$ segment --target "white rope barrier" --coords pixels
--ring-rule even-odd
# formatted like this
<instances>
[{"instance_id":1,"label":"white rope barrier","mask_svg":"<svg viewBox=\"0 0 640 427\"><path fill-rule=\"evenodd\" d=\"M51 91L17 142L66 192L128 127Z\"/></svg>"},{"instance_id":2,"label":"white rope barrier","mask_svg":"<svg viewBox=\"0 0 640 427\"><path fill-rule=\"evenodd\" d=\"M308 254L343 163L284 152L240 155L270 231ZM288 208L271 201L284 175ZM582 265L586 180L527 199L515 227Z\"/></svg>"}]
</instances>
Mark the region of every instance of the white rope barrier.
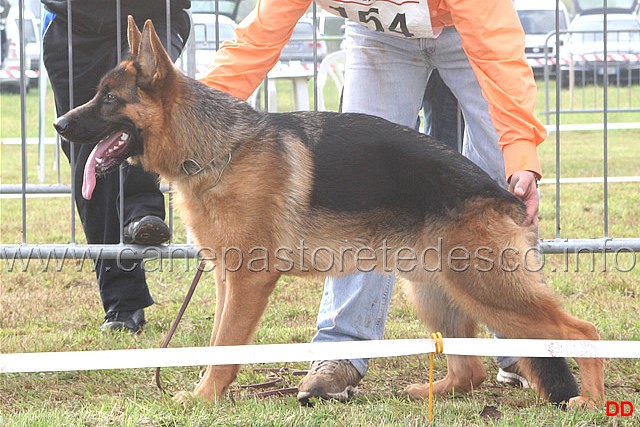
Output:
<instances>
[{"instance_id":1,"label":"white rope barrier","mask_svg":"<svg viewBox=\"0 0 640 427\"><path fill-rule=\"evenodd\" d=\"M389 357L431 353L435 351L434 341L430 339L400 339L394 340L356 341L344 342L203 347L90 351L54 352L0 354L0 373L73 371L90 370L143 368L238 364L275 363L320 360ZM607 341L503 339L444 338L444 354L487 356L621 358L640 358L640 341Z\"/></svg>"}]
</instances>

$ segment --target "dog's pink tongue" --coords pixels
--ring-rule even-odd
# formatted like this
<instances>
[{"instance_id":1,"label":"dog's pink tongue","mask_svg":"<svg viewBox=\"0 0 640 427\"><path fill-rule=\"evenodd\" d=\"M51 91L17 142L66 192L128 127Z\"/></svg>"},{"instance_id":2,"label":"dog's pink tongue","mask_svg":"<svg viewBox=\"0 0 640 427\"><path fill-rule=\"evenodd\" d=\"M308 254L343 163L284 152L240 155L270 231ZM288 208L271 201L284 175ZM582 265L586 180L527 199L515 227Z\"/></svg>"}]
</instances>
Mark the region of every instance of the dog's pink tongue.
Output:
<instances>
[{"instance_id":1,"label":"dog's pink tongue","mask_svg":"<svg viewBox=\"0 0 640 427\"><path fill-rule=\"evenodd\" d=\"M85 200L90 200L96 185L96 175L95 171L98 158L102 157L105 152L109 149L113 138L107 138L106 140L102 141L95 146L86 162L83 176L82 195Z\"/></svg>"}]
</instances>

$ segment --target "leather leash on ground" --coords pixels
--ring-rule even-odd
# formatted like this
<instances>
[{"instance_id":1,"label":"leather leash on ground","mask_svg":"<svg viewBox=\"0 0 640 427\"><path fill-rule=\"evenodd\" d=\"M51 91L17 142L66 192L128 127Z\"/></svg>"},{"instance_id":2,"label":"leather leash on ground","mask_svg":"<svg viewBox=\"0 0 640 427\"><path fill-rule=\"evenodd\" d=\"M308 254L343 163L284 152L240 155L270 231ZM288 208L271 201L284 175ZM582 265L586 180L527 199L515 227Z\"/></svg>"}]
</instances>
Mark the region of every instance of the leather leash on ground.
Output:
<instances>
[{"instance_id":1,"label":"leather leash on ground","mask_svg":"<svg viewBox=\"0 0 640 427\"><path fill-rule=\"evenodd\" d=\"M161 346L161 348L167 348L172 338L175 333L179 323L181 320L192 297L206 265L206 261L202 259L195 274L189 289L185 297L181 307L164 341ZM166 391L162 385L160 374L160 367L157 367L155 373L155 379L157 387L164 393L169 394L167 390Z\"/></svg>"}]
</instances>

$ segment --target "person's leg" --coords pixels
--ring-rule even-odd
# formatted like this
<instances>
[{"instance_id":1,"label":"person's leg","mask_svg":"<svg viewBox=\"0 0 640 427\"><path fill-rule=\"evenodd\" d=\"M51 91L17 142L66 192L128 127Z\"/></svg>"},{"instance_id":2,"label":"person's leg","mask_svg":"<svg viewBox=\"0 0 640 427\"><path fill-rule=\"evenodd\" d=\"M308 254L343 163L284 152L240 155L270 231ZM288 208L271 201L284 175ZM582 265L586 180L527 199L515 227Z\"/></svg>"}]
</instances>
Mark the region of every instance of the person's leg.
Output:
<instances>
[{"instance_id":1,"label":"person's leg","mask_svg":"<svg viewBox=\"0 0 640 427\"><path fill-rule=\"evenodd\" d=\"M70 104L67 47L67 22L59 17L51 22L43 39L44 59L52 86L58 115L64 114L73 106L82 104L91 99L102 75L117 64L117 46L115 34L73 34L74 65L73 102ZM72 171L75 189L74 197L88 242L94 244L120 242L120 222L118 210L118 198L120 187L118 173L109 174L99 180L92 198L89 202L82 197L81 192L84 166L93 145L74 145L64 140L61 147L69 159L73 158ZM108 313L139 311L153 303L139 260L97 260L96 272L104 309ZM134 196L137 187L150 195L141 206L148 209L148 214L164 217L163 195L158 190L156 177L140 170L134 174L134 179L126 179L134 168L125 167L124 172L125 179L124 184L126 197ZM136 214L125 214L125 223L143 211L134 204L125 204L125 210ZM126 34L123 34L123 45L126 44ZM145 323L142 316L137 323Z\"/></svg>"},{"instance_id":2,"label":"person's leg","mask_svg":"<svg viewBox=\"0 0 640 427\"><path fill-rule=\"evenodd\" d=\"M67 21L58 16L50 24L43 39L44 59L54 93L57 114L61 115L69 111L72 106L81 105L93 97L95 89L103 73L113 67L116 62L116 41L98 34L73 34L73 99L70 103L69 93ZM64 152L72 163L72 172L74 183L74 198L87 240L89 244L118 243L120 234L120 223L117 210L117 200L119 188L118 174L110 174L99 180L94 194L91 200L85 200L81 194L84 165L94 145L73 145L63 139L62 146ZM133 262L127 261L124 265L120 265L114 260L101 260L96 261L96 273L105 312L138 309L151 305L153 302L146 283L143 270L134 267Z\"/></svg>"},{"instance_id":3,"label":"person's leg","mask_svg":"<svg viewBox=\"0 0 640 427\"><path fill-rule=\"evenodd\" d=\"M354 23L347 23L346 46L345 80L343 96L342 111L370 114L407 126L412 126L421 105L420 94L424 93L430 70L423 59L418 40L405 40L376 33ZM327 279L318 317L318 332L312 341L332 341L362 339L382 339L395 277L376 273L357 273L351 275ZM361 375L365 375L368 362L364 359L350 360Z\"/></svg>"},{"instance_id":4,"label":"person's leg","mask_svg":"<svg viewBox=\"0 0 640 427\"><path fill-rule=\"evenodd\" d=\"M342 111L362 113L378 116L403 125L414 127L430 71L422 57L419 41L381 35L353 23L347 23L346 38L347 49ZM317 321L318 331L312 342L382 339L383 333L393 287L394 276L375 273L357 273L346 276L327 278ZM299 385L298 400L305 402L311 397L330 397L345 401L350 395L352 389L366 372L368 364L366 359L350 360L357 373L350 372L347 381L333 376L345 371L345 366L331 364L327 367L323 362L313 365L311 372Z\"/></svg>"},{"instance_id":5,"label":"person's leg","mask_svg":"<svg viewBox=\"0 0 640 427\"><path fill-rule=\"evenodd\" d=\"M465 122L463 149L463 154L479 166L501 185L506 188L506 182L503 155L498 144L498 135L490 116L487 102L482 94L479 84L462 47L459 35L454 28L445 28L436 41L436 48L433 53L432 59L443 81L450 89L458 101L462 110Z\"/></svg>"},{"instance_id":6,"label":"person's leg","mask_svg":"<svg viewBox=\"0 0 640 427\"><path fill-rule=\"evenodd\" d=\"M330 277L326 279L318 314L317 325L318 330L311 342L325 342L382 339L394 282L394 276L371 272L353 274L336 278ZM366 358L349 360L363 377L366 373L368 366Z\"/></svg>"},{"instance_id":7,"label":"person's leg","mask_svg":"<svg viewBox=\"0 0 640 427\"><path fill-rule=\"evenodd\" d=\"M430 71L422 57L419 40L405 40L376 33L356 24L348 23L346 33L346 49L345 78L342 111L370 114L407 126L412 126L419 111L428 76ZM325 290L318 318L318 332L312 341L333 341L361 339L382 339L394 278L376 273L358 273L351 275L326 279ZM366 360L352 360L361 375L366 374Z\"/></svg>"}]
</instances>

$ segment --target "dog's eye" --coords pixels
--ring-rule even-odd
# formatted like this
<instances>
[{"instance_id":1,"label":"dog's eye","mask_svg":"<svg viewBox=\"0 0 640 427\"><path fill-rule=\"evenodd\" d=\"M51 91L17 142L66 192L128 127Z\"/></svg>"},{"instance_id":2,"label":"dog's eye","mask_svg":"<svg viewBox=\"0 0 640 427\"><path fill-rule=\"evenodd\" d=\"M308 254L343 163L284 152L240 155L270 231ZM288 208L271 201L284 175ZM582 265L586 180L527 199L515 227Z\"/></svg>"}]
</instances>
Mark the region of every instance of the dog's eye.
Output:
<instances>
[{"instance_id":1,"label":"dog's eye","mask_svg":"<svg viewBox=\"0 0 640 427\"><path fill-rule=\"evenodd\" d=\"M117 101L117 97L111 93L107 92L109 93L105 93L104 97L104 101L108 103L112 103Z\"/></svg>"}]
</instances>

